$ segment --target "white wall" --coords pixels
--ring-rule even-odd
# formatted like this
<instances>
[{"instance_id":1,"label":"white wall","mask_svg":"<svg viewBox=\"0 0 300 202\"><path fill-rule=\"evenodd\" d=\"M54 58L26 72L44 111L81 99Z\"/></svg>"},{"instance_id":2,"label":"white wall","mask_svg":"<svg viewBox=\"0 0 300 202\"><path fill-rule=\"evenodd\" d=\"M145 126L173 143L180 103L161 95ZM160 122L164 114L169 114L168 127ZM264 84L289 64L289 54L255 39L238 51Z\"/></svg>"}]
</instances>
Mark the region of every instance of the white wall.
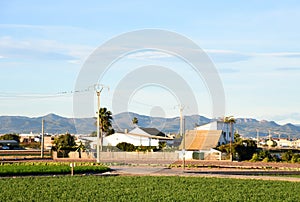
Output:
<instances>
[{"instance_id":1,"label":"white wall","mask_svg":"<svg viewBox=\"0 0 300 202\"><path fill-rule=\"evenodd\" d=\"M220 139L219 141L220 143L225 142L229 143L230 141L230 125L219 121L215 121L213 122L199 126L194 129L199 130L222 130L222 134ZM231 137L233 143L234 140L234 135L233 133ZM225 132L225 139L223 136L223 132ZM234 124L232 124L233 130L234 132Z\"/></svg>"},{"instance_id":2,"label":"white wall","mask_svg":"<svg viewBox=\"0 0 300 202\"><path fill-rule=\"evenodd\" d=\"M105 137L103 141L103 145L106 146L110 145L111 146L116 146L118 143L125 142L133 144L135 146L158 146L158 139L152 139L148 137L137 136L129 133L115 133L115 134Z\"/></svg>"},{"instance_id":3,"label":"white wall","mask_svg":"<svg viewBox=\"0 0 300 202\"><path fill-rule=\"evenodd\" d=\"M139 136L128 133L115 133L111 135L103 138L103 146L116 146L118 143L125 142L133 144L135 146L159 146L159 140L157 139L151 139L153 138ZM95 137L86 137L82 138L91 141L90 146L91 144L91 148L96 149L97 142L97 138Z\"/></svg>"}]
</instances>

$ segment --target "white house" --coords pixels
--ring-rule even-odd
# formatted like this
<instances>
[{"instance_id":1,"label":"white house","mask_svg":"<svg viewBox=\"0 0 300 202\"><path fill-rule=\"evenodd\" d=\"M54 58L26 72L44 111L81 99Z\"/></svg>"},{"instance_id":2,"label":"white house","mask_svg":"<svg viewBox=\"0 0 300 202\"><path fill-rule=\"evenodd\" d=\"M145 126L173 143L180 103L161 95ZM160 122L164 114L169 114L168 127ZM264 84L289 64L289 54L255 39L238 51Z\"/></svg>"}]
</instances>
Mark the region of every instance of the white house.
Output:
<instances>
[{"instance_id":1,"label":"white house","mask_svg":"<svg viewBox=\"0 0 300 202\"><path fill-rule=\"evenodd\" d=\"M277 147L286 147L284 148L291 147L289 148L293 147L293 141L291 141L288 139L283 138L277 139L274 138L274 140L277 144Z\"/></svg>"},{"instance_id":2,"label":"white house","mask_svg":"<svg viewBox=\"0 0 300 202\"><path fill-rule=\"evenodd\" d=\"M219 141L220 145L222 144L226 144L230 142L230 136L233 143L234 139L234 133L232 136L231 133L230 124L226 123L225 123L222 121L214 121L197 127L193 130L221 130L222 132L222 136L221 136ZM232 131L234 131L234 124L232 124Z\"/></svg>"},{"instance_id":3,"label":"white house","mask_svg":"<svg viewBox=\"0 0 300 202\"><path fill-rule=\"evenodd\" d=\"M166 137L168 136L164 133L155 128L147 128L137 127L135 128L128 133L134 134L145 135L146 135L150 136L154 138L154 137L160 140L158 141L160 142L164 142L169 146L174 144L174 138Z\"/></svg>"},{"instance_id":4,"label":"white house","mask_svg":"<svg viewBox=\"0 0 300 202\"><path fill-rule=\"evenodd\" d=\"M147 128L137 127L135 128L128 133L139 134L144 135L157 136L166 137L166 135L162 132L155 128Z\"/></svg>"},{"instance_id":5,"label":"white house","mask_svg":"<svg viewBox=\"0 0 300 202\"><path fill-rule=\"evenodd\" d=\"M159 141L164 140L171 140L173 139L159 136L155 136L147 134L124 133L114 133L114 134L107 136L103 138L103 146L116 146L118 143L125 142L132 144L135 146L153 146L158 147L159 145ZM91 143L89 143L92 149L96 149L97 143L97 137L80 137L80 139L84 142L88 141Z\"/></svg>"},{"instance_id":6,"label":"white house","mask_svg":"<svg viewBox=\"0 0 300 202\"><path fill-rule=\"evenodd\" d=\"M125 142L133 144L135 146L158 146L159 139L156 138L150 135L137 134L131 133L115 133L111 135L104 138L103 141L104 146L116 146L118 143Z\"/></svg>"}]
</instances>

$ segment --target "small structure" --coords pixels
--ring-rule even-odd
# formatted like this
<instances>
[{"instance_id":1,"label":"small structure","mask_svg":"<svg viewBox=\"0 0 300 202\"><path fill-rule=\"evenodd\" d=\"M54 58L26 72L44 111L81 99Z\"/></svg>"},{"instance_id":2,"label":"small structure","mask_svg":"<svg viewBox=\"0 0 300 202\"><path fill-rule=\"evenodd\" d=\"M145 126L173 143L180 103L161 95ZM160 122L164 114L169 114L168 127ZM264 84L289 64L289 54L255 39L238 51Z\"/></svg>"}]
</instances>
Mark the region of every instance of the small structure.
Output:
<instances>
[{"instance_id":1,"label":"small structure","mask_svg":"<svg viewBox=\"0 0 300 202\"><path fill-rule=\"evenodd\" d=\"M223 143L222 132L221 130L187 130L185 136L185 146L183 140L179 148L179 149L183 150L185 147L185 159L211 160L221 160L221 152L217 150L213 149L222 143ZM197 157L194 156L199 156Z\"/></svg>"},{"instance_id":2,"label":"small structure","mask_svg":"<svg viewBox=\"0 0 300 202\"><path fill-rule=\"evenodd\" d=\"M234 141L234 134L231 134L229 123L225 123L224 121L213 121L213 122L196 127L194 130L221 130L222 132L222 136L221 136L219 141L220 145L230 143L230 137L232 142ZM232 131L234 131L234 124L232 124Z\"/></svg>"},{"instance_id":3,"label":"small structure","mask_svg":"<svg viewBox=\"0 0 300 202\"><path fill-rule=\"evenodd\" d=\"M38 142L40 141L39 136L40 138L40 134L35 134L31 132L32 133L27 134L25 133L19 134L20 140L21 143L25 143L25 144L27 143Z\"/></svg>"},{"instance_id":4,"label":"small structure","mask_svg":"<svg viewBox=\"0 0 300 202\"><path fill-rule=\"evenodd\" d=\"M181 142L179 149L184 150L185 148L185 154L184 152L185 159L189 159L212 160L221 160L221 152L215 149L218 146L229 143L234 141L234 135L230 133L230 128L229 123L224 123L224 121L213 121L213 122L199 126L195 127L194 130L187 130L185 134L185 140ZM181 152L180 156L183 157L183 153ZM231 129L234 131L234 128ZM232 123L232 127L234 127Z\"/></svg>"},{"instance_id":5,"label":"small structure","mask_svg":"<svg viewBox=\"0 0 300 202\"><path fill-rule=\"evenodd\" d=\"M293 143L292 143L295 148L300 148L300 139L296 139L298 140L294 140Z\"/></svg>"},{"instance_id":6,"label":"small structure","mask_svg":"<svg viewBox=\"0 0 300 202\"><path fill-rule=\"evenodd\" d=\"M19 147L19 143L15 140L0 140L0 149L5 150L17 148Z\"/></svg>"}]
</instances>

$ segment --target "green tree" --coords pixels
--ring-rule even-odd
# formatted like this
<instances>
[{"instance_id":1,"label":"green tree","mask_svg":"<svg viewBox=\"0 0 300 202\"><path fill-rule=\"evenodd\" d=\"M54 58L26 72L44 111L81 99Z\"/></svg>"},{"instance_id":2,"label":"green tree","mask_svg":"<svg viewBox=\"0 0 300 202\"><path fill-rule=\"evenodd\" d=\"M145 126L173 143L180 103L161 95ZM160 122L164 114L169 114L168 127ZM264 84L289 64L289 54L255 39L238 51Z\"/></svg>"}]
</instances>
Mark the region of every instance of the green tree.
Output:
<instances>
[{"instance_id":1,"label":"green tree","mask_svg":"<svg viewBox=\"0 0 300 202\"><path fill-rule=\"evenodd\" d=\"M230 153L230 151L234 154L238 155L235 157L242 161L246 160L250 160L255 152L257 151L257 145L255 141L248 139L242 139L239 134L235 133L234 143L230 145L231 144L228 144L222 145L216 148L222 152Z\"/></svg>"},{"instance_id":2,"label":"green tree","mask_svg":"<svg viewBox=\"0 0 300 202\"><path fill-rule=\"evenodd\" d=\"M242 140L240 134L236 133L234 133L234 142L238 142Z\"/></svg>"},{"instance_id":3,"label":"green tree","mask_svg":"<svg viewBox=\"0 0 300 202\"><path fill-rule=\"evenodd\" d=\"M58 155L63 157L67 157L70 151L75 151L77 149L74 136L73 136L68 133L67 134L56 136L53 143L53 150L58 152Z\"/></svg>"},{"instance_id":4,"label":"green tree","mask_svg":"<svg viewBox=\"0 0 300 202\"><path fill-rule=\"evenodd\" d=\"M100 124L100 130L102 133L104 138L104 136L107 136L113 134L115 132L113 128L112 127L112 119L113 121L112 112L108 110L106 109L108 108L100 108L99 112Z\"/></svg>"},{"instance_id":5,"label":"green tree","mask_svg":"<svg viewBox=\"0 0 300 202\"><path fill-rule=\"evenodd\" d=\"M123 151L131 152L136 150L136 148L133 144L125 142L120 142L122 143L118 143L116 146L117 148Z\"/></svg>"},{"instance_id":6,"label":"green tree","mask_svg":"<svg viewBox=\"0 0 300 202\"><path fill-rule=\"evenodd\" d=\"M236 154L237 152L238 158L238 159L242 161L246 160L250 160L253 156L257 149L257 145L255 141L253 140L248 139L246 140L241 140L238 142L234 144L234 150Z\"/></svg>"},{"instance_id":7,"label":"green tree","mask_svg":"<svg viewBox=\"0 0 300 202\"><path fill-rule=\"evenodd\" d=\"M291 161L291 160L293 156L293 152L290 150L289 150L282 155L282 160L287 162Z\"/></svg>"},{"instance_id":8,"label":"green tree","mask_svg":"<svg viewBox=\"0 0 300 202\"><path fill-rule=\"evenodd\" d=\"M276 161L274 162L279 161L279 158L275 155L273 155L269 152L271 151L265 150L263 150L257 153L254 153L251 160L250 161L254 162L258 161L269 162Z\"/></svg>"},{"instance_id":9,"label":"green tree","mask_svg":"<svg viewBox=\"0 0 300 202\"><path fill-rule=\"evenodd\" d=\"M167 144L166 142L159 142L159 149L162 150L165 148L166 148Z\"/></svg>"},{"instance_id":10,"label":"green tree","mask_svg":"<svg viewBox=\"0 0 300 202\"><path fill-rule=\"evenodd\" d=\"M14 134L7 134L0 136L0 140L14 140L18 142L19 144L20 142L20 136L18 134L12 133Z\"/></svg>"},{"instance_id":11,"label":"green tree","mask_svg":"<svg viewBox=\"0 0 300 202\"><path fill-rule=\"evenodd\" d=\"M136 117L135 116L132 120L133 125L137 126L138 124L138 118Z\"/></svg>"},{"instance_id":12,"label":"green tree","mask_svg":"<svg viewBox=\"0 0 300 202\"><path fill-rule=\"evenodd\" d=\"M229 138L230 136L230 156L232 159L232 151L233 153L232 148L232 142L233 128L233 124L236 123L235 118L232 116L228 116L230 117L224 117L224 123L226 123L228 127L228 123L230 127Z\"/></svg>"},{"instance_id":13,"label":"green tree","mask_svg":"<svg viewBox=\"0 0 300 202\"><path fill-rule=\"evenodd\" d=\"M293 154L292 158L291 159L291 163L296 163L300 162L300 154Z\"/></svg>"}]
</instances>

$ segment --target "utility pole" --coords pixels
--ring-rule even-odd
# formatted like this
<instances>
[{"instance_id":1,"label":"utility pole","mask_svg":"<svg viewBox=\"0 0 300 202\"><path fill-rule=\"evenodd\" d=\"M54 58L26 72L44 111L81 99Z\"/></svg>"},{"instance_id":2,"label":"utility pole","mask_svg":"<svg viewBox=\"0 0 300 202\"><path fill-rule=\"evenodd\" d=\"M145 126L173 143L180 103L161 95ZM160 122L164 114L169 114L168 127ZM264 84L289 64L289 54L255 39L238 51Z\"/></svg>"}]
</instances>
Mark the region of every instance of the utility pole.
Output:
<instances>
[{"instance_id":1,"label":"utility pole","mask_svg":"<svg viewBox=\"0 0 300 202\"><path fill-rule=\"evenodd\" d=\"M109 88L101 84L95 84L94 87L95 91L96 89L97 99L97 159L97 163L100 163L100 151L102 151L102 140L103 136L102 134L102 130L100 130L100 99L101 93L102 91L105 87L109 89Z\"/></svg>"},{"instance_id":2,"label":"utility pole","mask_svg":"<svg viewBox=\"0 0 300 202\"><path fill-rule=\"evenodd\" d=\"M100 97L101 91L96 91L98 100L97 109L97 163L100 163L100 132L99 134L100 128L99 128L100 126L100 119L99 115L100 109Z\"/></svg>"},{"instance_id":3,"label":"utility pole","mask_svg":"<svg viewBox=\"0 0 300 202\"><path fill-rule=\"evenodd\" d=\"M257 137L257 148L259 145L259 131L260 130L256 129Z\"/></svg>"},{"instance_id":4,"label":"utility pole","mask_svg":"<svg viewBox=\"0 0 300 202\"><path fill-rule=\"evenodd\" d=\"M183 137L183 148L184 152L183 157L183 168L185 171L185 155L186 145L186 141L185 132L184 132ZM183 123L184 121L183 127L184 125L184 131L185 131L185 118L183 118Z\"/></svg>"},{"instance_id":5,"label":"utility pole","mask_svg":"<svg viewBox=\"0 0 300 202\"><path fill-rule=\"evenodd\" d=\"M180 135L182 138L183 134L183 114L182 116L183 113L183 109L185 109L181 106L183 105L180 105Z\"/></svg>"},{"instance_id":6,"label":"utility pole","mask_svg":"<svg viewBox=\"0 0 300 202\"><path fill-rule=\"evenodd\" d=\"M44 156L44 119L42 119L42 127L41 142L41 158L45 157Z\"/></svg>"},{"instance_id":7,"label":"utility pole","mask_svg":"<svg viewBox=\"0 0 300 202\"><path fill-rule=\"evenodd\" d=\"M183 133L183 111L184 107L180 104L179 106L180 114L180 136L182 137L183 147L182 151L183 159L183 169L185 169L185 148L186 150L185 145L185 135Z\"/></svg>"}]
</instances>

